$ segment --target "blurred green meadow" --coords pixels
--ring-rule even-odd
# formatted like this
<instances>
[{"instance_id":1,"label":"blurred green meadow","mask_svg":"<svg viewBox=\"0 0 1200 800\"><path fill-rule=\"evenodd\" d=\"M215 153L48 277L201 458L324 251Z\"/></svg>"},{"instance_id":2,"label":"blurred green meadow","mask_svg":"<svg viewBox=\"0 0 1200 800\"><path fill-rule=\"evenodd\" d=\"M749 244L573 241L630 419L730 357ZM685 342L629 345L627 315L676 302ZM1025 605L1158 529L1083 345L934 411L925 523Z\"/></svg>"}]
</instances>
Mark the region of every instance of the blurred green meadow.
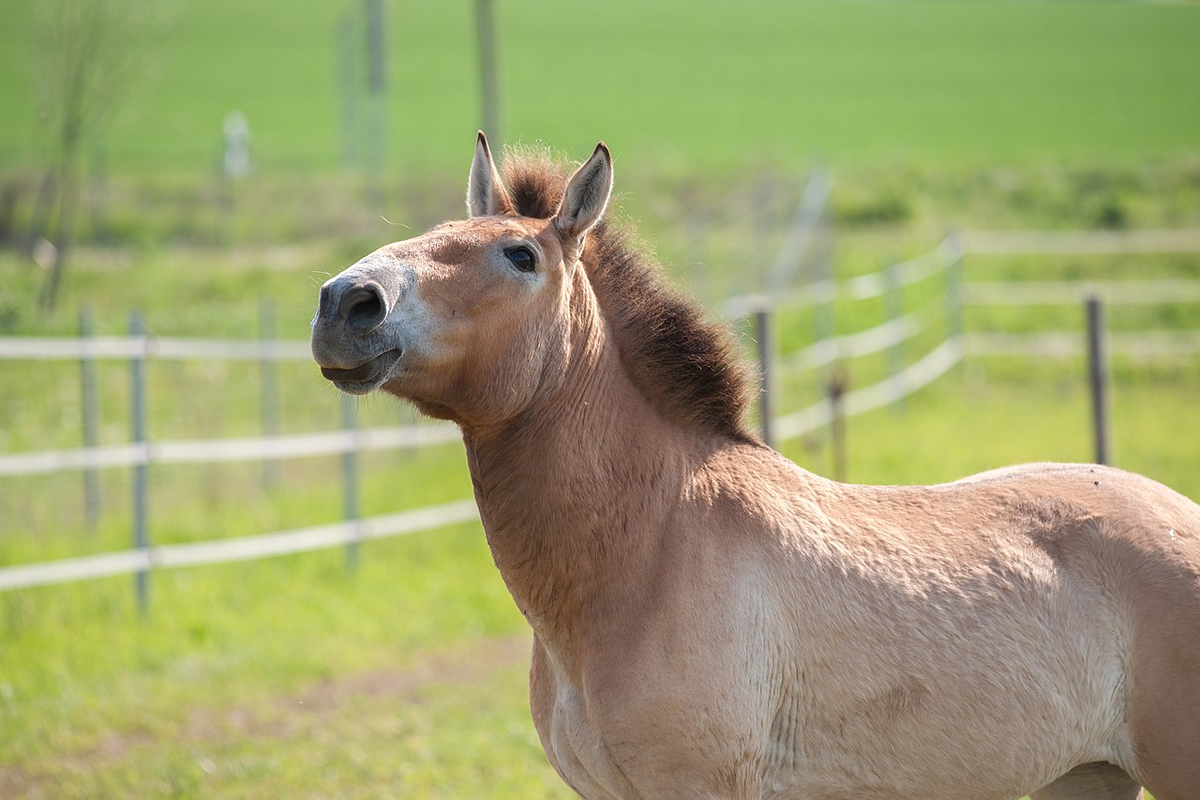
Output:
<instances>
[{"instance_id":1,"label":"blurred green meadow","mask_svg":"<svg viewBox=\"0 0 1200 800\"><path fill-rule=\"evenodd\" d=\"M569 0L551 5L496 2L503 126L507 141L544 142L580 155L600 137L612 144L620 167L665 166L691 174L752 164L806 164L815 154L837 163L915 161L935 165L1102 159L1126 162L1195 154L1200 108L1190 93L1200 75L1193 48L1200 33L1200 11L1190 3L1058 2L849 2L845 0L658 3L613 0L601 6ZM153 41L145 44L145 64L105 142L111 167L143 172L206 170L215 161L224 114L235 107L247 114L262 169L326 171L340 166L337 19L360 3L307 1L285 5L265 0L211 0L164 4L151 10ZM387 147L393 174L462 172L463 152L480 120L473 5L465 0L388 2ZM29 35L37 3L10 0L0 38L4 59L0 80L6 123L0 130L0 163L25 163L39 151L36 41Z\"/></svg>"},{"instance_id":2,"label":"blurred green meadow","mask_svg":"<svg viewBox=\"0 0 1200 800\"><path fill-rule=\"evenodd\" d=\"M673 280L715 307L731 292L758 289L810 170L823 164L835 178L830 204L838 276L854 276L930 249L950 228L1088 230L1200 227L1199 5L1194 3L909 1L516 3L496 0L503 141L550 147L578 160L603 138L616 154L618 214L658 257ZM137 614L130 577L0 593L0 796L569 797L543 757L525 705L528 633L494 568L478 524L364 544L353 570L340 550L153 574L149 613ZM472 2L386 2L387 77L382 167L366 168L367 105L346 124L339 25L351 25L351 72L364 73L361 2L188 0L136 5L145 20L134 73L112 107L111 122L84 141L79 226L57 309L47 313L36 302L45 274L18 247L52 149L53 95L42 91L46 2L7 0L0 30L0 197L0 331L0 335L73 335L87 307L99 334L123 335L133 308L157 335L256 339L264 301L272 304L279 338L304 340L320 283L372 249L459 214L481 105ZM904 402L848 421L848 479L866 483L930 483L1017 461L1092 459L1085 367L1081 359L1049 360L974 358ZM337 458L290 461L269 481L258 464L152 468L150 537L161 544L221 538L334 522L343 514ZM1114 460L1200 499L1199 363L1188 355L1150 361L1114 359ZM0 566L129 547L130 476L120 469L104 474L102 516L93 530L85 522L78 473L0 479ZM148 365L151 440L257 435L261 376L256 364L186 361ZM81 446L78 364L0 360L0 454ZM361 511L376 515L470 496L460 445L364 456ZM1200 254L968 258L968 280L1200 278ZM282 433L338 428L341 400L308 363L280 365ZM1082 329L1080 309L970 309L967 330ZM127 364L99 365L100 444L129 440ZM235 182L219 175L223 120L236 108L251 125L253 171ZM1112 309L1113 329L1195 330L1195 305ZM784 453L822 475L832 469L827 435L784 442ZM357 403L361 425L412 424L413 411L374 396ZM789 410L821 397L823 376L810 373L782 386ZM838 331L878 324L883 309L869 302L838 307ZM812 320L802 315L780 320L780 343L791 351L811 342ZM884 374L883 356L852 365L851 385L862 386Z\"/></svg>"}]
</instances>

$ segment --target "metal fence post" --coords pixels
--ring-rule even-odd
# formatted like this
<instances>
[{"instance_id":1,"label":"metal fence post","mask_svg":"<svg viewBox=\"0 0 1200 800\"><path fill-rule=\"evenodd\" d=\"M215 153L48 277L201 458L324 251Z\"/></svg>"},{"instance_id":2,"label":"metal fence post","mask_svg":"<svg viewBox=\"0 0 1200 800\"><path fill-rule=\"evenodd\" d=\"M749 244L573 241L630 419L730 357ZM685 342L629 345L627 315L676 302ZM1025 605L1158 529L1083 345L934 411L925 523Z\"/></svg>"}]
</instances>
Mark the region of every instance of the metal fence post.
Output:
<instances>
[{"instance_id":1,"label":"metal fence post","mask_svg":"<svg viewBox=\"0 0 1200 800\"><path fill-rule=\"evenodd\" d=\"M356 166L360 160L361 127L359 105L360 93L358 59L360 52L355 35L356 18L352 7L348 5L338 17L337 28L338 71L340 90L339 100L342 147L342 161L345 166Z\"/></svg>"},{"instance_id":2,"label":"metal fence post","mask_svg":"<svg viewBox=\"0 0 1200 800\"><path fill-rule=\"evenodd\" d=\"M813 285L820 293L816 298L814 308L814 333L816 342L821 342L833 337L835 328L835 304L837 296L837 288L834 278L832 261L814 264Z\"/></svg>"},{"instance_id":3,"label":"metal fence post","mask_svg":"<svg viewBox=\"0 0 1200 800\"><path fill-rule=\"evenodd\" d=\"M493 0L475 0L477 37L481 83L482 115L482 130L498 145L503 143L501 128L496 37L495 28Z\"/></svg>"},{"instance_id":4,"label":"metal fence post","mask_svg":"<svg viewBox=\"0 0 1200 800\"><path fill-rule=\"evenodd\" d=\"M133 547L144 551L148 546L147 491L148 464L146 459L139 459L133 469ZM135 445L146 445L145 400L144 349L131 359L131 416L132 440ZM137 605L140 613L145 614L148 608L148 571L140 570L134 574ZM131 337L144 338L144 324L140 312L132 311L130 318L129 328Z\"/></svg>"},{"instance_id":5,"label":"metal fence post","mask_svg":"<svg viewBox=\"0 0 1200 800\"><path fill-rule=\"evenodd\" d=\"M275 303L269 298L264 298L260 304L260 340L264 346L264 353L260 360L262 429L265 436L276 436L280 433L279 414L279 398L276 361L267 350L267 345L277 342ZM269 490L278 484L280 471L280 462L276 459L266 459L263 463L265 485Z\"/></svg>"},{"instance_id":6,"label":"metal fence post","mask_svg":"<svg viewBox=\"0 0 1200 800\"><path fill-rule=\"evenodd\" d=\"M773 371L772 364L774 356L773 332L771 328L771 308L765 303L754 312L758 355L762 385L759 401L760 425L763 440L769 446L774 446L772 426L773 408Z\"/></svg>"},{"instance_id":7,"label":"metal fence post","mask_svg":"<svg viewBox=\"0 0 1200 800\"><path fill-rule=\"evenodd\" d=\"M884 266L882 273L886 288L884 299L887 322L896 323L902 318L904 311L904 302L899 264L894 261ZM886 356L888 377L894 377L904 374L904 337L897 335L895 343L888 348ZM892 405L893 413L904 410L906 391Z\"/></svg>"},{"instance_id":8,"label":"metal fence post","mask_svg":"<svg viewBox=\"0 0 1200 800\"><path fill-rule=\"evenodd\" d=\"M387 32L384 16L383 0L364 0L365 12L365 43L367 59L367 142L365 164L367 172L368 192L373 204L382 202L383 187L382 178L385 159L386 127L387 45Z\"/></svg>"},{"instance_id":9,"label":"metal fence post","mask_svg":"<svg viewBox=\"0 0 1200 800\"><path fill-rule=\"evenodd\" d=\"M358 462L357 423L357 400L351 396L343 395L341 399L341 408L343 429L355 435L355 446L347 450L343 455L342 468L343 473L344 521L355 525L355 534L346 547L346 563L348 571L353 572L357 569L359 557L359 533L358 529L359 513Z\"/></svg>"},{"instance_id":10,"label":"metal fence post","mask_svg":"<svg viewBox=\"0 0 1200 800\"><path fill-rule=\"evenodd\" d=\"M750 245L754 275L753 279L756 285L765 286L771 265L767 253L767 243L777 224L771 213L772 184L759 179L752 186L752 197L747 209L750 217L744 228L753 231L752 241Z\"/></svg>"},{"instance_id":11,"label":"metal fence post","mask_svg":"<svg viewBox=\"0 0 1200 800\"><path fill-rule=\"evenodd\" d=\"M830 405L832 446L831 451L833 479L840 482L845 482L847 478L847 461L846 422L845 395L848 388L849 378L843 367L838 367L831 375L827 388Z\"/></svg>"},{"instance_id":12,"label":"metal fence post","mask_svg":"<svg viewBox=\"0 0 1200 800\"><path fill-rule=\"evenodd\" d=\"M88 449L96 447L98 426L96 396L95 361L86 347L80 362L81 376L82 427L83 446ZM100 481L98 472L94 467L88 466L83 471L84 485L85 519L88 530L94 532L98 524L100 508ZM93 337L93 323L90 309L84 307L80 312L79 318L80 338L85 341Z\"/></svg>"},{"instance_id":13,"label":"metal fence post","mask_svg":"<svg viewBox=\"0 0 1200 800\"><path fill-rule=\"evenodd\" d=\"M945 243L948 253L948 261L945 273L945 322L947 338L960 338L964 331L963 306L963 260L964 254L960 233L954 232L947 236Z\"/></svg>"},{"instance_id":14,"label":"metal fence post","mask_svg":"<svg viewBox=\"0 0 1200 800\"><path fill-rule=\"evenodd\" d=\"M1110 422L1108 392L1109 370L1105 334L1103 303L1097 295L1090 295L1085 302L1087 325L1089 371L1096 464L1109 464L1111 456L1110 447Z\"/></svg>"}]
</instances>

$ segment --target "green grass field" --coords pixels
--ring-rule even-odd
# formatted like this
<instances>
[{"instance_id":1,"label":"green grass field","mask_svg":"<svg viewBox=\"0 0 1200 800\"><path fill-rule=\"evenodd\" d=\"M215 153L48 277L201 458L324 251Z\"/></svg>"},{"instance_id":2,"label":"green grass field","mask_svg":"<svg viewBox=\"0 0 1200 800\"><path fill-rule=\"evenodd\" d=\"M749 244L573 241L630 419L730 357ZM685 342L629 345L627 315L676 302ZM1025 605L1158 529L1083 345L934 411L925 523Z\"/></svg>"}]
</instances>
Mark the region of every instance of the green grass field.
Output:
<instances>
[{"instance_id":1,"label":"green grass field","mask_svg":"<svg viewBox=\"0 0 1200 800\"><path fill-rule=\"evenodd\" d=\"M1200 226L1199 4L1058 2L818 2L526 4L497 0L506 139L551 146L579 159L602 137L616 152L619 208L680 284L714 304L732 290L752 288L771 262L809 166L822 160L833 169L837 270L848 277L927 250L950 228L1163 228ZM154 574L149 615L138 617L128 577L0 594L0 797L569 797L543 757L526 708L527 631L496 572L478 525L366 544L354 573L340 550ZM471 2L391 2L386 164L379 197L366 196L361 168L342 165L335 25L357 2L187 1L154 10L142 68L108 130L85 148L93 177L61 308L47 316L34 303L43 275L12 247L0 247L0 335L72 335L81 306L92 309L98 334L121 334L134 307L156 335L256 338L262 298L273 299L280 338L304 339L320 282L373 248L459 213L479 107ZM1091 459L1090 420L1081 361L971 360L903 405L849 420L848 479L865 483L930 483L1017 461ZM342 515L338 460L324 457L285 464L279 485L266 485L259 464L152 469L151 532L155 542L186 542L331 522ZM1113 400L1115 461L1200 499L1199 364L1188 358L1142 363L1117 359ZM0 480L0 565L126 548L129 536L129 475L119 471L104 476L104 513L96 531L85 528L78 474ZM151 363L151 438L170 439L255 435L259 424L257 364ZM16 186L13 225L28 220L48 134L38 120L37 2L9 0L0 34L0 187ZM0 453L80 445L77 364L0 361ZM374 515L470 495L460 446L365 457L361 509ZM1200 256L988 258L968 262L968 275L998 279L1197 277ZM282 366L284 433L337 428L340 400L310 364ZM222 118L234 107L247 113L257 170L232 191L214 178ZM100 366L101 444L127 441L129 388L126 364ZM1194 306L1112 311L1114 328L1195 328ZM1044 312L974 309L967 329L1028 330L1048 325ZM830 474L829 442L815 435L781 445L803 467ZM410 423L413 413L382 397L359 402L362 425ZM839 308L839 331L877 323L882 308L870 302ZM789 409L821 395L815 374L785 384ZM805 345L813 320L800 314L780 324L788 349ZM851 365L854 386L882 376L879 357ZM1060 309L1053 327L1079 329L1078 309ZM910 302L930 302L930 289L917 287Z\"/></svg>"},{"instance_id":2,"label":"green grass field","mask_svg":"<svg viewBox=\"0 0 1200 800\"><path fill-rule=\"evenodd\" d=\"M504 126L509 141L543 141L581 155L601 137L613 145L619 168L655 167L683 172L765 164L804 164L817 155L839 164L909 160L938 164L1034 162L1050 159L1133 161L1196 154L1200 113L1192 92L1200 77L1193 44L1200 38L1200 6L1101 2L910 0L901 3L764 0L651 4L614 0L599 11L572 1L547 7L511 2L497 2ZM152 41L144 47L144 66L105 143L114 170L208 172L216 160L223 116L235 107L247 113L260 165L269 170L330 170L340 159L336 24L340 13L360 4L310 0L283 8L265 0L213 0L153 9ZM389 4L388 160L395 174L459 171L479 119L472 3L422 0ZM29 33L36 6L32 0L11 0L0 36L0 96L5 124L0 130L0 165L24 165L39 153L36 41Z\"/></svg>"}]
</instances>

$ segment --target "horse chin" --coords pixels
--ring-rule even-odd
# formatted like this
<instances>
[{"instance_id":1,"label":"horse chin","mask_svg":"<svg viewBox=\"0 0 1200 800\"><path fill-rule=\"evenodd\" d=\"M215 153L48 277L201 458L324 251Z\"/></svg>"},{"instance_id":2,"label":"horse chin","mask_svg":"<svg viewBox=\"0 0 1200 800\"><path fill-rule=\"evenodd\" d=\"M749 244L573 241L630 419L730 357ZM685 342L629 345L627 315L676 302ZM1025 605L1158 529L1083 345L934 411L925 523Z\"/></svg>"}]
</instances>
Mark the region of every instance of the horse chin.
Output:
<instances>
[{"instance_id":1,"label":"horse chin","mask_svg":"<svg viewBox=\"0 0 1200 800\"><path fill-rule=\"evenodd\" d=\"M346 394L360 396L368 394L378 388L377 384L367 383L350 383L337 381L333 381L334 387Z\"/></svg>"},{"instance_id":2,"label":"horse chin","mask_svg":"<svg viewBox=\"0 0 1200 800\"><path fill-rule=\"evenodd\" d=\"M390 379L394 368L402 352L397 349L385 352L353 368L321 367L321 372L336 388L345 393L353 395L365 395L377 389Z\"/></svg>"},{"instance_id":3,"label":"horse chin","mask_svg":"<svg viewBox=\"0 0 1200 800\"><path fill-rule=\"evenodd\" d=\"M397 396L412 403L422 415L434 419L450 421L457 423L461 422L460 416L448 405L398 392L391 392ZM391 391L388 386L385 390Z\"/></svg>"}]
</instances>

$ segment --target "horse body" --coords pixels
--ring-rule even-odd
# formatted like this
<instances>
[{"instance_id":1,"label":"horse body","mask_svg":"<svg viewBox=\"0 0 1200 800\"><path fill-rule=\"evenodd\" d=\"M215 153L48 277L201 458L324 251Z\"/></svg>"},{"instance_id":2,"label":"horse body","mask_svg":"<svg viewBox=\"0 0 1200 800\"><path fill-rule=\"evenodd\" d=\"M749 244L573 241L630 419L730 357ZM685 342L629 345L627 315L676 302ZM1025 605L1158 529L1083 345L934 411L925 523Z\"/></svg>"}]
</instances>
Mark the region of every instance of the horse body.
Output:
<instances>
[{"instance_id":1,"label":"horse body","mask_svg":"<svg viewBox=\"0 0 1200 800\"><path fill-rule=\"evenodd\" d=\"M1134 499L1126 473L1084 466L1055 470L1052 490L1034 469L1001 478L929 488L844 487L803 472L762 448L737 444L675 464L675 476L653 461L663 484L689 488L654 509L639 508L639 532L620 508L596 509L574 524L545 497L556 490L551 473L572 474L556 460L537 466L540 497L512 529L514 537L532 529L552 532L526 578L516 565L498 561L536 633L531 685L534 718L547 753L566 781L586 797L697 796L1016 798L1083 764L1110 761L1137 770L1126 724L1125 656L1131 641L1128 613L1110 598L1138 589L1105 578L1125 571L1122 541L1100 556L1107 530L1127 530L1113 508ZM597 530L620 530L624 539L654 541L653 558L589 555L580 572L619 575L582 594L586 579L571 576L572 589L549 585L555 545L572 544L562 558L580 558L574 543L596 537ZM495 552L504 553L506 526L494 524L483 492L479 497ZM622 442L613 449L635 463L639 452ZM1063 496L1094 494L1089 507ZM578 613L563 621L564 604Z\"/></svg>"},{"instance_id":2,"label":"horse body","mask_svg":"<svg viewBox=\"0 0 1200 800\"><path fill-rule=\"evenodd\" d=\"M1014 798L1041 788L1036 798L1134 798L1144 783L1162 800L1197 796L1200 776L1200 507L1149 479L1092 465L1031 465L932 487L862 487L829 482L790 463L741 428L739 384L720 342L687 306L662 296L597 225L611 188L611 160L602 148L566 183L516 174L504 188L481 136L467 195L472 218L378 251L327 284L314 326L313 352L328 378L351 393L383 388L461 426L481 518L499 571L535 633L529 689L534 722L549 760L566 782L585 797Z\"/></svg>"}]
</instances>

